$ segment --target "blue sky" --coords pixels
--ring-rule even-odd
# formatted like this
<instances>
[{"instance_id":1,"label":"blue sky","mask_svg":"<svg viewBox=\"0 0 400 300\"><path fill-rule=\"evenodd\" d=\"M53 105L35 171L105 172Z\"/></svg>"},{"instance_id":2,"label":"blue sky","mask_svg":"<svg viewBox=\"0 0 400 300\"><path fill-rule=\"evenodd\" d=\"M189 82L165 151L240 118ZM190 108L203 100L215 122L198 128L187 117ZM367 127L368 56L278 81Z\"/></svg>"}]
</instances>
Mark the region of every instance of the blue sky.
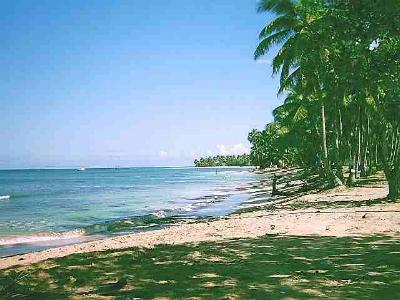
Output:
<instances>
[{"instance_id":1,"label":"blue sky","mask_svg":"<svg viewBox=\"0 0 400 300\"><path fill-rule=\"evenodd\" d=\"M2 42L0 49L0 139L0 168L99 166L190 165L195 157L199 155L240 152L247 147L247 134L253 128L262 128L271 118L271 111L279 102L276 93L279 79L271 77L270 55L260 62L254 62L253 53L258 41L257 34L271 16L256 14L256 0L229 1L134 1L64 1L2 0L0 4L0 38Z\"/></svg>"}]
</instances>

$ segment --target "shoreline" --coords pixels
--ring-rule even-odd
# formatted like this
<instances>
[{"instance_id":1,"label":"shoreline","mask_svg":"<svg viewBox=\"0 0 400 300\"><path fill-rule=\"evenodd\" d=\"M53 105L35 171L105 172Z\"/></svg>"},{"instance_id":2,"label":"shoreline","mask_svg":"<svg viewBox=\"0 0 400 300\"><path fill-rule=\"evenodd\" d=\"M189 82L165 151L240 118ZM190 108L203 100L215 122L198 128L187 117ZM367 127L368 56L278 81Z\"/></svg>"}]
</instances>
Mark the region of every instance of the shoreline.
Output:
<instances>
[{"instance_id":1,"label":"shoreline","mask_svg":"<svg viewBox=\"0 0 400 300\"><path fill-rule=\"evenodd\" d=\"M106 219L100 222L73 229L66 231L46 231L34 232L30 234L17 234L0 237L0 246L8 247L12 248L17 246L17 250L5 250L3 255L1 250L0 259L17 255L21 255L26 253L43 251L52 248L75 244L79 244L91 241L135 233L151 231L182 223L189 223L212 219L229 215L234 214L243 209L241 203L247 203L247 198L246 201L229 200L245 195L250 199L255 194L261 191L266 192L265 185L269 185L270 178L269 174L271 171L286 172L283 170L271 170L267 169L262 171L257 171L258 175L268 175L265 177L258 177L253 180L246 180L239 184L229 187L220 187L204 195L185 199L193 201L179 207L162 209L140 215L141 214L128 215L123 217ZM222 169L234 169L242 172L255 173L255 167L213 167L209 169L221 168ZM264 195L262 202L267 203L270 199ZM209 215L204 215L200 212L204 210L208 211Z\"/></svg>"},{"instance_id":2,"label":"shoreline","mask_svg":"<svg viewBox=\"0 0 400 300\"><path fill-rule=\"evenodd\" d=\"M268 204L269 208L258 208L251 212L241 212L218 218L174 225L165 228L136 233L132 233L93 241L53 248L42 251L5 257L0 259L0 270L15 266L33 264L47 259L64 257L73 254L132 248L152 248L158 245L196 244L202 242L216 242L244 238L256 238L268 235L301 236L329 236L333 237L354 236L385 235L400 239L400 203L388 203L384 201L387 190L387 185L383 183L353 188L338 188L318 193L302 195L293 199L288 197L279 197L274 204ZM350 200L357 205L353 207L346 206ZM375 199L376 203L370 204Z\"/></svg>"}]
</instances>

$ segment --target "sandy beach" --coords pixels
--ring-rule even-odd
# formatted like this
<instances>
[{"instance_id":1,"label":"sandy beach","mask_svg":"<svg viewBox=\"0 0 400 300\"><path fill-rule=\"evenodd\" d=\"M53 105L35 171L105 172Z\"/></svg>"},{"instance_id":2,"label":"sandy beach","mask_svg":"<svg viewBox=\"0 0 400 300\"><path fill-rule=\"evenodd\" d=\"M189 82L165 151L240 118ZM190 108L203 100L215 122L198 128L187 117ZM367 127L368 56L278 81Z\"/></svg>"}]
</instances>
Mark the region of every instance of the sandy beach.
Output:
<instances>
[{"instance_id":1,"label":"sandy beach","mask_svg":"<svg viewBox=\"0 0 400 300\"><path fill-rule=\"evenodd\" d=\"M400 238L400 203L394 203L386 202L387 186L382 182L366 186L351 188L338 188L319 193L309 194L294 198L282 197L277 198L276 204L250 212L245 212L211 220L175 225L163 229L120 236L84 243L72 245L0 259L0 268L3 269L19 265L33 264L47 259L63 257L76 253L83 253L136 247L149 248L162 244L167 245L229 240L241 238L254 238L267 235L308 236L334 236L338 237L349 236L384 235Z\"/></svg>"}]
</instances>

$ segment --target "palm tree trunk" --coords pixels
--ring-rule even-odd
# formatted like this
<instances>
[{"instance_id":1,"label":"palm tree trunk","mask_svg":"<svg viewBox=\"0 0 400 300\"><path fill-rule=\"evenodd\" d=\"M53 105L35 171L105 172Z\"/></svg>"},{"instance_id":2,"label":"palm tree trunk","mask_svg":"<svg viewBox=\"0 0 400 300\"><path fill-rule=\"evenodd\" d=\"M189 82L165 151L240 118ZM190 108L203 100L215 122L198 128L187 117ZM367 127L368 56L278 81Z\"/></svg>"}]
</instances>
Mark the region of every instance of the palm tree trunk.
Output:
<instances>
[{"instance_id":1,"label":"palm tree trunk","mask_svg":"<svg viewBox=\"0 0 400 300\"><path fill-rule=\"evenodd\" d=\"M344 181L343 168L342 151L343 145L343 127L341 111L340 106L338 109L338 125L337 123L338 128L336 128L336 152L337 150L336 156L337 160L336 164L337 172L338 177L343 181Z\"/></svg>"},{"instance_id":2,"label":"palm tree trunk","mask_svg":"<svg viewBox=\"0 0 400 300\"><path fill-rule=\"evenodd\" d=\"M332 170L329 163L328 155L327 142L326 123L325 110L325 106L323 101L321 101L321 113L322 137L322 141L323 159L324 171L328 178L331 184L335 186L342 185L342 181L336 175Z\"/></svg>"},{"instance_id":3,"label":"palm tree trunk","mask_svg":"<svg viewBox=\"0 0 400 300\"><path fill-rule=\"evenodd\" d=\"M323 152L324 168L328 169L327 168L329 167L328 155L327 146L326 127L325 108L325 106L323 102L321 104L321 108L322 134L322 144Z\"/></svg>"},{"instance_id":4,"label":"palm tree trunk","mask_svg":"<svg viewBox=\"0 0 400 300\"><path fill-rule=\"evenodd\" d=\"M359 176L360 165L361 147L361 132L362 128L361 117L361 106L359 106L358 125L356 133L357 138L357 142L355 166L355 178L358 178Z\"/></svg>"},{"instance_id":5,"label":"palm tree trunk","mask_svg":"<svg viewBox=\"0 0 400 300\"><path fill-rule=\"evenodd\" d=\"M369 116L367 116L366 129L363 139L363 149L362 162L361 173L361 177L365 177L369 175L370 173L370 160L369 153L370 131L370 121Z\"/></svg>"},{"instance_id":6,"label":"palm tree trunk","mask_svg":"<svg viewBox=\"0 0 400 300\"><path fill-rule=\"evenodd\" d=\"M391 199L400 199L400 166L397 166L399 167L393 169L389 176L387 174L386 176L388 180L389 189L389 193L388 198Z\"/></svg>"},{"instance_id":7,"label":"palm tree trunk","mask_svg":"<svg viewBox=\"0 0 400 300\"><path fill-rule=\"evenodd\" d=\"M354 151L354 155L353 156L352 146L349 140L349 172L347 182L346 181L347 186L351 187L354 186L355 181L355 177L354 170L356 157Z\"/></svg>"},{"instance_id":8,"label":"palm tree trunk","mask_svg":"<svg viewBox=\"0 0 400 300\"><path fill-rule=\"evenodd\" d=\"M389 191L388 198L391 199L400 199L400 153L396 152L393 158L393 164L390 163L390 155L388 151L389 147L388 146L388 142L385 135L382 135L381 144L381 159L385 175L388 182L389 187Z\"/></svg>"}]
</instances>

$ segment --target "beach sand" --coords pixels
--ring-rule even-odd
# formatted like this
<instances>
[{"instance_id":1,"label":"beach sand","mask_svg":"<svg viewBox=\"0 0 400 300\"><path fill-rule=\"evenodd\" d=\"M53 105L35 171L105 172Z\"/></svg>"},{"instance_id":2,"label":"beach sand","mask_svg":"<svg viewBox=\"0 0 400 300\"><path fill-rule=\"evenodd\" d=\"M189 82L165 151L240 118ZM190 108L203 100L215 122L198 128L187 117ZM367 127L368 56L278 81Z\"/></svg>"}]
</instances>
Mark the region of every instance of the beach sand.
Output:
<instances>
[{"instance_id":1,"label":"beach sand","mask_svg":"<svg viewBox=\"0 0 400 300\"><path fill-rule=\"evenodd\" d=\"M42 251L2 258L0 260L0 269L21 265L33 264L47 259L63 257L76 253L83 253L135 247L152 248L157 245L165 244L169 245L210 241L220 241L241 238L255 238L270 234L275 234L293 236L308 236L312 235L341 237L346 236L384 235L400 237L400 203L392 203L385 200L387 193L387 185L381 182L361 187L351 188L337 188L325 192L305 195L293 198L279 197L275 205L251 212L245 212L215 219L171 226L163 229L108 238L101 240L55 248Z\"/></svg>"}]
</instances>

